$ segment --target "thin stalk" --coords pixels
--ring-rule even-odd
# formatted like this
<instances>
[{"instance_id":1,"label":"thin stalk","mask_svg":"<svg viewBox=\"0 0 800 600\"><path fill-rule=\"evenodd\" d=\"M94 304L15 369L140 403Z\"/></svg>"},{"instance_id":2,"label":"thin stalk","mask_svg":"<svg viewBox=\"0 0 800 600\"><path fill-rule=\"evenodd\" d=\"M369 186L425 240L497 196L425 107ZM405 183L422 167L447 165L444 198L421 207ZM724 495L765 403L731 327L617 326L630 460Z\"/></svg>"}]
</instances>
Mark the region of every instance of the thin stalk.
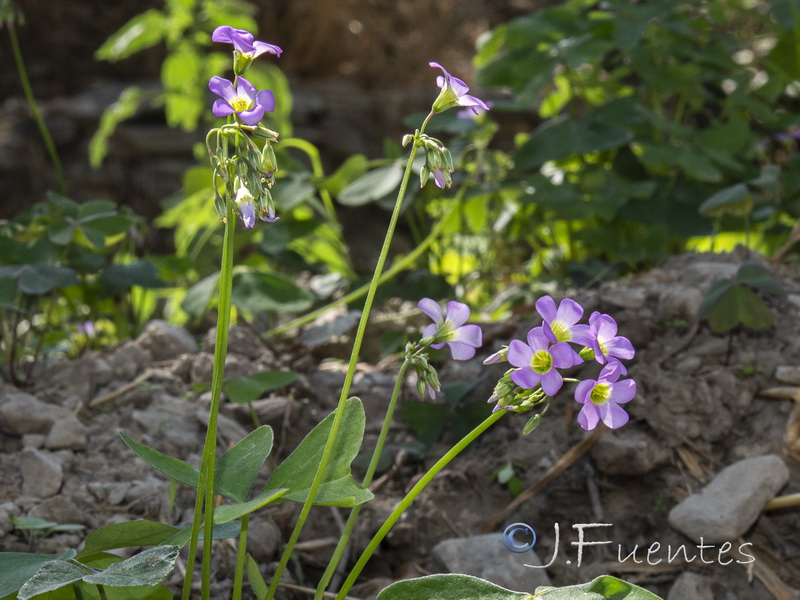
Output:
<instances>
[{"instance_id":1,"label":"thin stalk","mask_svg":"<svg viewBox=\"0 0 800 600\"><path fill-rule=\"evenodd\" d=\"M355 337L348 367L337 407L326 444L321 457L320 463L297 521L271 582L267 595L269 600L273 598L282 574L286 567L309 513L315 496L320 486L331 455L353 379L369 315L388 253L412 170L412 165L419 147L418 136L416 136L409 157L384 241L367 294ZM420 130L422 134L433 113L426 118Z\"/></svg>"},{"instance_id":2,"label":"thin stalk","mask_svg":"<svg viewBox=\"0 0 800 600\"><path fill-rule=\"evenodd\" d=\"M442 231L450 216L459 203L453 203L445 214L439 219L434 227L425 239L409 253L394 262L386 272L382 274L379 280L379 285L391 279L398 273L410 267L419 257L425 253ZM340 306L346 305L358 299L367 293L371 284L366 284L352 292L318 309L273 329L267 333L267 337L276 337L286 332L311 322L328 311Z\"/></svg>"},{"instance_id":3,"label":"thin stalk","mask_svg":"<svg viewBox=\"0 0 800 600\"><path fill-rule=\"evenodd\" d=\"M281 140L282 147L294 147L304 152L309 158L314 176L322 179L325 175L318 149L312 144L306 140L295 138L288 138ZM341 233L341 226L337 218L332 198L327 189L319 189L320 197L327 212L329 220Z\"/></svg>"},{"instance_id":4,"label":"thin stalk","mask_svg":"<svg viewBox=\"0 0 800 600\"><path fill-rule=\"evenodd\" d=\"M411 362L406 358L400 367L378 439L362 483L363 487L368 487L371 483L382 453L405 376ZM351 511L337 545L315 593L315 600L322 600L326 589L336 570L348 543L363 505L357 505Z\"/></svg>"},{"instance_id":5,"label":"thin stalk","mask_svg":"<svg viewBox=\"0 0 800 600\"><path fill-rule=\"evenodd\" d=\"M192 538L189 551L189 562L193 562L197 544L196 534L199 530L199 523L202 517L198 506L203 505L203 547L201 593L201 599L207 600L209 596L211 569L211 557L213 541L213 521L217 427L230 323L234 244L234 236L236 223L233 207L233 202L229 200L226 204L226 216L221 269L219 283L219 295L216 338L211 388L211 399L209 417L201 464L201 474L195 513L192 528ZM187 566L187 570L183 593L186 599L193 572Z\"/></svg>"},{"instance_id":6,"label":"thin stalk","mask_svg":"<svg viewBox=\"0 0 800 600\"><path fill-rule=\"evenodd\" d=\"M492 414L463 438L437 462L427 472L408 493L392 512L365 549L337 595L337 600L344 600L348 592L353 585L371 556L396 522L415 499L434 477L464 449L499 419L507 413L504 409Z\"/></svg>"},{"instance_id":7,"label":"thin stalk","mask_svg":"<svg viewBox=\"0 0 800 600\"><path fill-rule=\"evenodd\" d=\"M238 545L232 595L232 600L241 600L243 583L243 575L245 566L247 538L250 514L249 513L242 516L241 529Z\"/></svg>"},{"instance_id":8,"label":"thin stalk","mask_svg":"<svg viewBox=\"0 0 800 600\"><path fill-rule=\"evenodd\" d=\"M8 20L7 24L9 37L16 66L25 97L44 144L53 166L59 192L66 197L68 193L62 167L54 142L40 112L26 71L13 20Z\"/></svg>"}]
</instances>

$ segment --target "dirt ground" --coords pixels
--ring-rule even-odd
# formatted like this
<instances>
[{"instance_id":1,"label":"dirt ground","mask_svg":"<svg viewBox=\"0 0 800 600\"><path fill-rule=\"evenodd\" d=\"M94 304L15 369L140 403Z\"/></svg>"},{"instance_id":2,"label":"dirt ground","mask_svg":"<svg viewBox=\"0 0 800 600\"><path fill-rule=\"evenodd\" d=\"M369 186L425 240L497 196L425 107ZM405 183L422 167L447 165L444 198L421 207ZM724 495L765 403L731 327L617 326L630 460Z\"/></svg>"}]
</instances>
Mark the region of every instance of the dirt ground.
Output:
<instances>
[{"instance_id":1,"label":"dirt ground","mask_svg":"<svg viewBox=\"0 0 800 600\"><path fill-rule=\"evenodd\" d=\"M433 481L383 543L351 595L367 598L390 580L442 570L430 552L440 540L502 531L510 522L530 523L540 536L535 550L545 564L557 555L547 573L555 585L575 584L606 572L632 581L666 598L677 577L688 570L701 576L715 599L797 599L800 588L800 507L765 511L737 542L750 544L757 561L745 566L716 559L644 561L646 549L654 543L695 549L695 543L668 525L668 511L689 494L700 491L721 469L743 459L770 454L780 455L791 473L782 495L800 491L800 381L795 380L800 361L800 271L796 266L770 265L787 294L765 297L776 319L772 329L717 335L696 318L697 304L714 279L732 275L743 261L765 261L742 250L730 255L684 255L635 278L569 294L587 309L611 313L638 350L629 372L638 383L637 396L628 406L632 421L620 430L591 435L576 425L576 405L569 392L560 392L538 429L526 437L521 432L527 418L509 413ZM172 511L168 498L169 484L133 456L116 435L117 430L190 462L198 462L203 430L201 421L208 396L190 386L209 375L209 341L178 357L156 361L141 339L72 361L48 363L30 393L52 410L62 406L77 416L86 438L62 449L49 441L48 425L38 433L0 433L0 512L86 525L86 531L116 522L140 518L183 524L190 517L193 495L180 487ZM334 408L343 374L342 363L322 360L334 346L307 348L293 335L265 347L251 329L237 328L232 336L228 375L287 368L301 373L296 383L255 403L260 422L271 424L276 434L273 456L285 456L317 421ZM398 418L390 436L393 462L373 483L377 499L364 508L351 555L357 555L407 489L454 441L450 430L424 455L413 452L414 433ZM460 363L444 360L439 364L442 383L475 381L461 404L485 403L504 365L483 366L480 361L512 337L522 337L537 322L532 309L512 322L484 326L485 343L474 360ZM332 550L331 543L347 514L340 509L316 508L290 569L295 584L312 586ZM367 413L366 446L375 440L399 362L389 359L360 366L352 393L363 399ZM296 518L298 506L281 503L260 512L252 521L251 550L267 576ZM58 459L64 483L46 498L27 495L21 456L31 447ZM247 407L228 405L223 408L222 443L229 443L253 426ZM575 557L576 524L610 523L596 538L613 542L585 550L579 567ZM218 597L226 597L234 552L232 544L220 542L217 553ZM85 532L58 533L37 541L37 552L58 552L80 543ZM0 551L25 551L30 543L0 515ZM522 493L517 496L495 476L502 467L511 468ZM19 391L5 384L0 392L0 404ZM410 384L401 400L417 400ZM585 379L589 367L580 366L573 376ZM561 532L559 548L555 548L554 524ZM415 332L425 321L405 325ZM414 308L391 306L386 313ZM635 553L639 561L621 559ZM347 339L335 342L346 349Z\"/></svg>"}]
</instances>

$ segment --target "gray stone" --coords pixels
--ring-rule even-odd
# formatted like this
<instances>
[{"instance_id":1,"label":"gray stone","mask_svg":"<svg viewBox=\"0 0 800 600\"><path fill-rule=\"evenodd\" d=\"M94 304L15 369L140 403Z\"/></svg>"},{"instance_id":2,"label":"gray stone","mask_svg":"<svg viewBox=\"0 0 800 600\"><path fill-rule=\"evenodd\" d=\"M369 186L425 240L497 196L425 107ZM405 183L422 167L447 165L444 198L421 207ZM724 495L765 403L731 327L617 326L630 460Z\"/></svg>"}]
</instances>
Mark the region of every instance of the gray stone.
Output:
<instances>
[{"instance_id":1,"label":"gray stone","mask_svg":"<svg viewBox=\"0 0 800 600\"><path fill-rule=\"evenodd\" d=\"M154 440L162 440L180 450L191 450L202 444L199 427L195 415L196 408L193 404L169 397L160 397L151 403L146 409L133 411L132 418ZM143 441L150 446L154 444L149 441Z\"/></svg>"},{"instance_id":2,"label":"gray stone","mask_svg":"<svg viewBox=\"0 0 800 600\"><path fill-rule=\"evenodd\" d=\"M34 517L61 524L82 524L86 523L84 514L78 508L69 498L59 495L44 500L30 511L29 516Z\"/></svg>"},{"instance_id":3,"label":"gray stone","mask_svg":"<svg viewBox=\"0 0 800 600\"><path fill-rule=\"evenodd\" d=\"M54 423L46 440L46 447L50 450L60 450L64 449L77 450L81 451L86 449L87 445L87 427L75 416L73 415Z\"/></svg>"},{"instance_id":4,"label":"gray stone","mask_svg":"<svg viewBox=\"0 0 800 600\"><path fill-rule=\"evenodd\" d=\"M44 446L47 436L43 434L26 434L22 436L22 443L23 447L41 448Z\"/></svg>"},{"instance_id":5,"label":"gray stone","mask_svg":"<svg viewBox=\"0 0 800 600\"><path fill-rule=\"evenodd\" d=\"M247 544L249 553L255 558L257 562L264 564L269 563L275 556L282 538L280 529L272 519L257 519L251 522L249 526Z\"/></svg>"},{"instance_id":6,"label":"gray stone","mask_svg":"<svg viewBox=\"0 0 800 600\"><path fill-rule=\"evenodd\" d=\"M644 306L647 298L647 291L643 288L636 288L616 286L604 297L605 301L616 308L631 309L640 308Z\"/></svg>"},{"instance_id":7,"label":"gray stone","mask_svg":"<svg viewBox=\"0 0 800 600\"><path fill-rule=\"evenodd\" d=\"M191 369L190 378L192 383L210 383L212 378L214 355L209 353L200 353L194 356ZM225 366L225 378L247 376L253 374L256 370L251 362L241 355L229 353L226 357Z\"/></svg>"},{"instance_id":8,"label":"gray stone","mask_svg":"<svg viewBox=\"0 0 800 600\"><path fill-rule=\"evenodd\" d=\"M656 318L660 321L671 321L677 319L693 322L697 319L699 307L703 298L703 294L696 288L692 288L680 286L672 286L662 292L659 298L656 313Z\"/></svg>"},{"instance_id":9,"label":"gray stone","mask_svg":"<svg viewBox=\"0 0 800 600\"><path fill-rule=\"evenodd\" d=\"M723 469L714 478L701 492L689 496L673 508L668 515L669 524L695 541L714 544L737 539L756 521L764 506L789 480L789 470L778 455L766 455L740 461Z\"/></svg>"},{"instance_id":10,"label":"gray stone","mask_svg":"<svg viewBox=\"0 0 800 600\"><path fill-rule=\"evenodd\" d=\"M258 335L249 328L240 326L233 326L229 328L228 337L228 352L234 354L239 354L253 360L260 358L265 353L269 353ZM204 338L202 346L202 350L213 355L216 341L216 326L209 330Z\"/></svg>"},{"instance_id":11,"label":"gray stone","mask_svg":"<svg viewBox=\"0 0 800 600\"><path fill-rule=\"evenodd\" d=\"M106 385L112 381L114 376L113 370L110 364L102 357L94 357L90 364L90 371L93 385L98 387Z\"/></svg>"},{"instance_id":12,"label":"gray stone","mask_svg":"<svg viewBox=\"0 0 800 600\"><path fill-rule=\"evenodd\" d=\"M174 326L160 320L153 320L147 324L141 335L137 338L136 343L140 348L149 352L155 361L170 360L187 353L191 354L198 352L199 348L195 340L187 330L181 327Z\"/></svg>"},{"instance_id":13,"label":"gray stone","mask_svg":"<svg viewBox=\"0 0 800 600\"><path fill-rule=\"evenodd\" d=\"M482 578L508 589L533 593L537 587L550 585L550 581L544 569L538 568L542 564L539 558L532 550L524 553L515 553L508 550L503 544L502 534L494 533L466 538L452 538L438 543L432 550L432 555L448 572L466 574Z\"/></svg>"},{"instance_id":14,"label":"gray stone","mask_svg":"<svg viewBox=\"0 0 800 600\"><path fill-rule=\"evenodd\" d=\"M130 381L140 374L152 360L152 355L134 342L128 341L123 344L113 353L107 357L107 361L111 367L114 377L123 381Z\"/></svg>"},{"instance_id":15,"label":"gray stone","mask_svg":"<svg viewBox=\"0 0 800 600\"><path fill-rule=\"evenodd\" d=\"M27 447L23 449L20 456L20 469L22 477L22 494L41 498L45 498L56 494L61 487L63 480L63 474L61 465L55 456L48 452Z\"/></svg>"},{"instance_id":16,"label":"gray stone","mask_svg":"<svg viewBox=\"0 0 800 600\"><path fill-rule=\"evenodd\" d=\"M717 597L713 592L711 580L704 576L693 572L688 571L681 574L676 580L668 593L667 600L691 600L709 599Z\"/></svg>"},{"instance_id":17,"label":"gray stone","mask_svg":"<svg viewBox=\"0 0 800 600\"><path fill-rule=\"evenodd\" d=\"M53 423L70 415L70 411L60 406L43 402L34 396L23 392L8 393L4 399L0 400L0 430L14 435L22 435L32 433L47 434Z\"/></svg>"},{"instance_id":18,"label":"gray stone","mask_svg":"<svg viewBox=\"0 0 800 600\"><path fill-rule=\"evenodd\" d=\"M783 383L794 385L800 385L800 366L793 366L777 366L775 373L775 379Z\"/></svg>"},{"instance_id":19,"label":"gray stone","mask_svg":"<svg viewBox=\"0 0 800 600\"><path fill-rule=\"evenodd\" d=\"M591 450L591 455L602 472L612 475L640 476L669 461L670 457L669 451L650 436L643 432L628 428L624 428L617 431L610 432L603 436Z\"/></svg>"}]
</instances>

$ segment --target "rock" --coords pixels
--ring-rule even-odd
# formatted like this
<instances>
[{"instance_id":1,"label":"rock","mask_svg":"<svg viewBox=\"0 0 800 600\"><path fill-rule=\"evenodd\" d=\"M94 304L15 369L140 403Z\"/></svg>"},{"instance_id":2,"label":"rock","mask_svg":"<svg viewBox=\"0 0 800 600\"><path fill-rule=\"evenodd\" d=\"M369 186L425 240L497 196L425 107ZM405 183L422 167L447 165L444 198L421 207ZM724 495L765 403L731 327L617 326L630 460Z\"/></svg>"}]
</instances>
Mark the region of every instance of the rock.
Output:
<instances>
[{"instance_id":1,"label":"rock","mask_svg":"<svg viewBox=\"0 0 800 600\"><path fill-rule=\"evenodd\" d=\"M659 298L656 313L656 317L659 321L664 322L672 321L678 319L691 323L697 320L699 307L702 301L703 297L702 293L696 288L689 288L681 286L674 286L663 291Z\"/></svg>"},{"instance_id":2,"label":"rock","mask_svg":"<svg viewBox=\"0 0 800 600\"><path fill-rule=\"evenodd\" d=\"M187 330L181 327L174 326L160 320L153 320L147 324L142 333L135 342L140 348L150 353L154 361L162 361L174 359L183 354L192 354L198 352L199 348L195 340Z\"/></svg>"},{"instance_id":3,"label":"rock","mask_svg":"<svg viewBox=\"0 0 800 600\"><path fill-rule=\"evenodd\" d=\"M275 557L281 541L281 532L279 528L273 520L268 518L264 519L259 518L253 520L250 524L248 532L248 551L258 562L263 564L268 563Z\"/></svg>"},{"instance_id":4,"label":"rock","mask_svg":"<svg viewBox=\"0 0 800 600\"><path fill-rule=\"evenodd\" d=\"M32 433L47 434L54 422L72 415L70 411L60 406L43 402L31 394L20 392L6 394L5 398L0 400L0 430L14 435L22 435Z\"/></svg>"},{"instance_id":5,"label":"rock","mask_svg":"<svg viewBox=\"0 0 800 600\"><path fill-rule=\"evenodd\" d=\"M532 592L539 586L550 585L550 581L544 569L529 567L524 565L542 566L540 559L532 550L524 553L515 553L508 550L503 544L502 534L495 533L465 538L454 538L441 541L432 550L433 557L449 572L466 574L482 578L508 589Z\"/></svg>"},{"instance_id":6,"label":"rock","mask_svg":"<svg viewBox=\"0 0 800 600\"><path fill-rule=\"evenodd\" d=\"M86 522L84 514L78 508L69 498L60 495L45 500L31 510L29 516L34 517L61 524L82 524Z\"/></svg>"},{"instance_id":7,"label":"rock","mask_svg":"<svg viewBox=\"0 0 800 600\"><path fill-rule=\"evenodd\" d=\"M640 476L669 461L670 457L669 451L650 436L643 432L630 428L625 428L610 432L600 438L591 451L591 455L602 472L612 475Z\"/></svg>"},{"instance_id":8,"label":"rock","mask_svg":"<svg viewBox=\"0 0 800 600\"><path fill-rule=\"evenodd\" d=\"M132 418L153 440L161 440L179 450L184 451L191 450L203 444L195 414L196 407L192 404L170 397L160 397L151 403L146 409L133 411ZM150 441L141 440L146 444L153 445ZM163 447L158 449L165 451Z\"/></svg>"},{"instance_id":9,"label":"rock","mask_svg":"<svg viewBox=\"0 0 800 600\"><path fill-rule=\"evenodd\" d=\"M800 366L793 366L778 366L775 371L775 379L782 383L793 385L800 385Z\"/></svg>"},{"instance_id":10,"label":"rock","mask_svg":"<svg viewBox=\"0 0 800 600\"><path fill-rule=\"evenodd\" d=\"M63 480L62 468L55 456L48 452L28 447L23 449L20 455L20 469L22 477L22 494L41 498L45 498L56 494L61 487Z\"/></svg>"},{"instance_id":11,"label":"rock","mask_svg":"<svg viewBox=\"0 0 800 600\"><path fill-rule=\"evenodd\" d=\"M134 342L128 341L123 344L112 354L107 357L115 378L124 381L130 381L140 374L152 360L152 355Z\"/></svg>"},{"instance_id":12,"label":"rock","mask_svg":"<svg viewBox=\"0 0 800 600\"><path fill-rule=\"evenodd\" d=\"M41 448L44 446L47 436L43 434L26 434L22 436L22 443L23 447Z\"/></svg>"},{"instance_id":13,"label":"rock","mask_svg":"<svg viewBox=\"0 0 800 600\"><path fill-rule=\"evenodd\" d=\"M241 355L253 360L260 358L264 353L268 351L259 337L250 328L239 326L233 326L229 328L228 337L228 353ZM203 351L213 355L216 341L216 326L209 330L204 338L202 346Z\"/></svg>"},{"instance_id":14,"label":"rock","mask_svg":"<svg viewBox=\"0 0 800 600\"><path fill-rule=\"evenodd\" d=\"M90 372L93 385L98 387L106 385L113 380L114 375L112 367L106 359L98 356L93 359L90 364Z\"/></svg>"},{"instance_id":15,"label":"rock","mask_svg":"<svg viewBox=\"0 0 800 600\"><path fill-rule=\"evenodd\" d=\"M719 596L714 594L712 587L712 581L708 578L699 574L688 571L681 574L672 586L666 600L682 600L695 599L714 598Z\"/></svg>"},{"instance_id":16,"label":"rock","mask_svg":"<svg viewBox=\"0 0 800 600\"><path fill-rule=\"evenodd\" d=\"M193 357L190 379L192 383L210 383L212 379L213 365L214 358L213 354L207 353L199 353ZM254 368L252 363L243 356L229 353L226 357L224 378L248 376L258 370Z\"/></svg>"},{"instance_id":17,"label":"rock","mask_svg":"<svg viewBox=\"0 0 800 600\"><path fill-rule=\"evenodd\" d=\"M756 521L764 506L789 480L789 470L778 455L766 455L740 461L723 469L714 478L701 492L687 497L670 511L668 518L669 524L695 541L714 544L737 539Z\"/></svg>"},{"instance_id":18,"label":"rock","mask_svg":"<svg viewBox=\"0 0 800 600\"><path fill-rule=\"evenodd\" d=\"M642 288L633 288L620 285L611 289L605 297L605 301L616 308L629 309L636 309L644 306L647 298L647 291Z\"/></svg>"},{"instance_id":19,"label":"rock","mask_svg":"<svg viewBox=\"0 0 800 600\"><path fill-rule=\"evenodd\" d=\"M84 451L87 446L87 427L73 415L53 424L45 444L49 450L57 450L66 449Z\"/></svg>"}]
</instances>

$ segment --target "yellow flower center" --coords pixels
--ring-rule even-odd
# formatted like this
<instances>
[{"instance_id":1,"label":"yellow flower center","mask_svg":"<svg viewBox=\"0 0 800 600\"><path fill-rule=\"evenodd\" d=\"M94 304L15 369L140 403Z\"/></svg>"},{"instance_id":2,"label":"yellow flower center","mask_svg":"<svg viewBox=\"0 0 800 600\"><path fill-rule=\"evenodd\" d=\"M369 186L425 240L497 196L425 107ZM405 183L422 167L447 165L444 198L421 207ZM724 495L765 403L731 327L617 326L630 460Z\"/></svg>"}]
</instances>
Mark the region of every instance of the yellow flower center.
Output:
<instances>
[{"instance_id":1,"label":"yellow flower center","mask_svg":"<svg viewBox=\"0 0 800 600\"><path fill-rule=\"evenodd\" d=\"M611 386L606 383L599 383L594 386L590 395L590 401L595 405L603 405L609 400L611 392Z\"/></svg>"},{"instance_id":2,"label":"yellow flower center","mask_svg":"<svg viewBox=\"0 0 800 600\"><path fill-rule=\"evenodd\" d=\"M545 350L537 350L533 355L530 363L533 370L540 374L546 374L552 367L552 355Z\"/></svg>"}]
</instances>

